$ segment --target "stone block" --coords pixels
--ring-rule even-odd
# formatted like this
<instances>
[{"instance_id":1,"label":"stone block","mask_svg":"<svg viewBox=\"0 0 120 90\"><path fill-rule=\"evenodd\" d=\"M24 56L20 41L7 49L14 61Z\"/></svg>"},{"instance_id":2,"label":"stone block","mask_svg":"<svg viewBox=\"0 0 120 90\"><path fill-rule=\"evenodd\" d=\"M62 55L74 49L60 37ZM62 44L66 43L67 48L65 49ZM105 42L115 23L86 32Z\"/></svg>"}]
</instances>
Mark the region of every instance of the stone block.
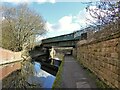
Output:
<instances>
[{"instance_id":1,"label":"stone block","mask_svg":"<svg viewBox=\"0 0 120 90\"><path fill-rule=\"evenodd\" d=\"M117 80L120 76L120 50L118 46L120 45L119 41L118 43L118 38L113 38L115 39L111 39L106 41L102 41L98 43L94 43L89 45L90 44L83 46L79 46L79 51L77 55L78 55L78 56L84 64L87 67L92 71L101 79L106 83L110 85L112 87L118 87L118 83ZM119 45L117 44L119 43Z\"/></svg>"},{"instance_id":2,"label":"stone block","mask_svg":"<svg viewBox=\"0 0 120 90\"><path fill-rule=\"evenodd\" d=\"M118 59L118 53L111 53L111 57L114 58Z\"/></svg>"}]
</instances>

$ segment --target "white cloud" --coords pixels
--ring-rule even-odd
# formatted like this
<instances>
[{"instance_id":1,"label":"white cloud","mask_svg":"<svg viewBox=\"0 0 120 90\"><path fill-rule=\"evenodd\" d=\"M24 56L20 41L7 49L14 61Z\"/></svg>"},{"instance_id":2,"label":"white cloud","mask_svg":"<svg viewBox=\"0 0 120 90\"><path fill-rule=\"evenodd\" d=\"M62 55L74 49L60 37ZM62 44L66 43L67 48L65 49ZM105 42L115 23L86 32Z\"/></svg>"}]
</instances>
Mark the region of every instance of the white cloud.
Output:
<instances>
[{"instance_id":1,"label":"white cloud","mask_svg":"<svg viewBox=\"0 0 120 90\"><path fill-rule=\"evenodd\" d=\"M1 17L2 22L4 19L5 21L5 17Z\"/></svg>"},{"instance_id":2,"label":"white cloud","mask_svg":"<svg viewBox=\"0 0 120 90\"><path fill-rule=\"evenodd\" d=\"M91 6L88 8L92 11L96 12L98 14L96 15L101 15L102 17L106 16L106 12L109 10L106 10L100 9L95 6Z\"/></svg>"},{"instance_id":3,"label":"white cloud","mask_svg":"<svg viewBox=\"0 0 120 90\"><path fill-rule=\"evenodd\" d=\"M57 1L53 0L2 0L2 2L8 2L15 3L19 3L28 2L26 3L36 2L41 3L39 4L47 2L54 3Z\"/></svg>"},{"instance_id":4,"label":"white cloud","mask_svg":"<svg viewBox=\"0 0 120 90\"><path fill-rule=\"evenodd\" d=\"M59 19L57 23L52 24L48 22L47 21L46 25L48 29L48 36L52 36L50 37L55 36L56 36L64 34L70 33L76 30L79 30L80 28L80 27L79 23L75 22L74 23L74 19L73 16L68 15L70 16L65 16L60 19Z\"/></svg>"},{"instance_id":5,"label":"white cloud","mask_svg":"<svg viewBox=\"0 0 120 90\"><path fill-rule=\"evenodd\" d=\"M49 2L54 3L57 1L55 0L49 0Z\"/></svg>"},{"instance_id":6,"label":"white cloud","mask_svg":"<svg viewBox=\"0 0 120 90\"><path fill-rule=\"evenodd\" d=\"M1 2L10 2L19 3L21 1L19 0L1 0Z\"/></svg>"},{"instance_id":7,"label":"white cloud","mask_svg":"<svg viewBox=\"0 0 120 90\"><path fill-rule=\"evenodd\" d=\"M89 7L91 11L91 13L94 17L98 17L96 18L93 18L87 11L88 15L87 13L87 17L89 20L87 21L91 21L95 23L100 20L97 18L99 17L102 19L107 19L108 17L108 15L112 14L112 12L106 9L107 10L97 8L96 6L91 6ZM95 15L94 13L95 11Z\"/></svg>"},{"instance_id":8,"label":"white cloud","mask_svg":"<svg viewBox=\"0 0 120 90\"><path fill-rule=\"evenodd\" d=\"M72 23L72 16L66 16L62 17L59 21L59 23L64 24L68 24Z\"/></svg>"},{"instance_id":9,"label":"white cloud","mask_svg":"<svg viewBox=\"0 0 120 90\"><path fill-rule=\"evenodd\" d=\"M46 0L36 0L36 1L41 3L46 2L48 1Z\"/></svg>"},{"instance_id":10,"label":"white cloud","mask_svg":"<svg viewBox=\"0 0 120 90\"><path fill-rule=\"evenodd\" d=\"M87 14L85 9L82 10L75 16L74 17L76 23L79 23L80 26L85 27L87 22L86 20L86 16Z\"/></svg>"},{"instance_id":11,"label":"white cloud","mask_svg":"<svg viewBox=\"0 0 120 90\"><path fill-rule=\"evenodd\" d=\"M48 2L51 3L55 3L57 1L53 0L34 0L34 2L37 2L41 4L42 3Z\"/></svg>"},{"instance_id":12,"label":"white cloud","mask_svg":"<svg viewBox=\"0 0 120 90\"><path fill-rule=\"evenodd\" d=\"M79 23L80 26L85 27L93 23L97 23L98 19L99 18L93 18L90 14L90 13L85 10L87 9L85 9L81 10L78 14L79 15L74 16L75 20L75 22ZM111 12L107 10L103 10L98 8L95 6L90 6L89 8L94 11L99 15L102 17L107 17L108 13L107 15L108 12L110 15ZM92 14L94 16L98 16L93 13Z\"/></svg>"},{"instance_id":13,"label":"white cloud","mask_svg":"<svg viewBox=\"0 0 120 90\"><path fill-rule=\"evenodd\" d=\"M101 0L55 0L58 2L94 2L99 1Z\"/></svg>"},{"instance_id":14,"label":"white cloud","mask_svg":"<svg viewBox=\"0 0 120 90\"><path fill-rule=\"evenodd\" d=\"M25 1L30 2L37 2L41 3L48 2L52 3L59 2L90 2L101 1L99 0L2 0L2 2L27 2Z\"/></svg>"},{"instance_id":15,"label":"white cloud","mask_svg":"<svg viewBox=\"0 0 120 90\"><path fill-rule=\"evenodd\" d=\"M98 19L92 17L89 12L86 11L86 9L81 10L78 14L78 15L74 16L75 19L76 17L76 22L77 22L83 27L85 27L89 25L93 22L96 23ZM100 12L102 11L95 6L90 6L90 7L91 10L95 10L97 14L101 14L104 18L105 14L106 13ZM104 12L106 12L105 10ZM94 14L93 13L93 15L94 15Z\"/></svg>"},{"instance_id":16,"label":"white cloud","mask_svg":"<svg viewBox=\"0 0 120 90\"><path fill-rule=\"evenodd\" d=\"M86 9L82 9L84 10L81 10L78 14L73 16L71 15L65 16L59 19L57 23L51 23L47 22L46 25L48 29L48 37L51 37L60 35L70 33L74 31L79 30L86 27L90 25L92 21L93 22L96 23L97 21L98 20L94 18L88 13L90 12L86 12ZM103 17L106 16L104 12L108 12L107 11L101 12L102 11L95 6L90 6L90 9L96 9L97 13L99 14L100 13Z\"/></svg>"}]
</instances>

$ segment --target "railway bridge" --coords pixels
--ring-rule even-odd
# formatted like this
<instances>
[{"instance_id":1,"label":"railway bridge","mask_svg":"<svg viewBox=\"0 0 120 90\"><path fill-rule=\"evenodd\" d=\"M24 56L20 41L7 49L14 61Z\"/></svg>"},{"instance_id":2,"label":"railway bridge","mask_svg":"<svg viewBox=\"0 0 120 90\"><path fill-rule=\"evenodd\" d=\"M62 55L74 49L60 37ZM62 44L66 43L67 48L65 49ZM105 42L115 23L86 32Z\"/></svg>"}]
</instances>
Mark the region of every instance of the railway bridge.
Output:
<instances>
[{"instance_id":1,"label":"railway bridge","mask_svg":"<svg viewBox=\"0 0 120 90\"><path fill-rule=\"evenodd\" d=\"M73 47L73 49L76 45L77 41L84 39L87 39L87 32L83 31L85 30L79 30L81 31L77 31L72 33L59 36L49 38L45 39L42 40L42 44L44 48L45 47L49 48L53 46L62 47Z\"/></svg>"}]
</instances>

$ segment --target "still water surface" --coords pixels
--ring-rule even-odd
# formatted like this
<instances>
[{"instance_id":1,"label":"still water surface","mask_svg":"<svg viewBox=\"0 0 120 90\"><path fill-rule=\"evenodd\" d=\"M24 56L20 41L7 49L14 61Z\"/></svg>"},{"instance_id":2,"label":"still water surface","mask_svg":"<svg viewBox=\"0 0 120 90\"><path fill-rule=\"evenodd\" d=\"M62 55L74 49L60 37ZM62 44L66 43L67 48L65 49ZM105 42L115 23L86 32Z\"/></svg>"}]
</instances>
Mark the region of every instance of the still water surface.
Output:
<instances>
[{"instance_id":1,"label":"still water surface","mask_svg":"<svg viewBox=\"0 0 120 90\"><path fill-rule=\"evenodd\" d=\"M43 88L52 88L52 86L56 77L49 73L41 69L41 64L37 62L32 63L34 64L34 75L29 77L28 79L28 83L38 85Z\"/></svg>"}]
</instances>

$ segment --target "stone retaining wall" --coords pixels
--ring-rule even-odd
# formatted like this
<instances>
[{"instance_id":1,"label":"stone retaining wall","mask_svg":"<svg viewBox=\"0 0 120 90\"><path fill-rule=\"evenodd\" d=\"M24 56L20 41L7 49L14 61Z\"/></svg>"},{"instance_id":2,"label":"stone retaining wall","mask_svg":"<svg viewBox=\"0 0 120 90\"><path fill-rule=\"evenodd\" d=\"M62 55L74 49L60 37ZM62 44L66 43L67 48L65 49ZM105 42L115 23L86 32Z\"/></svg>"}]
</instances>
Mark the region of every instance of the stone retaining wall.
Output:
<instances>
[{"instance_id":1,"label":"stone retaining wall","mask_svg":"<svg viewBox=\"0 0 120 90\"><path fill-rule=\"evenodd\" d=\"M119 29L118 30L115 30L115 31L113 30L113 32L108 33L106 32L106 35L104 36L102 35L101 34L103 34L101 30L101 34L99 32L95 33L96 36L98 37L97 39L93 37L92 39L89 38L88 40L82 40L82 41L80 41L77 43L77 58L85 67L89 68L92 72L95 73L101 80L104 81L107 85L109 85L110 87L113 87L113 88L120 88L120 30ZM97 33L100 34L100 35L97 36ZM105 30L104 31L105 32ZM94 35L93 35L94 36Z\"/></svg>"}]
</instances>

